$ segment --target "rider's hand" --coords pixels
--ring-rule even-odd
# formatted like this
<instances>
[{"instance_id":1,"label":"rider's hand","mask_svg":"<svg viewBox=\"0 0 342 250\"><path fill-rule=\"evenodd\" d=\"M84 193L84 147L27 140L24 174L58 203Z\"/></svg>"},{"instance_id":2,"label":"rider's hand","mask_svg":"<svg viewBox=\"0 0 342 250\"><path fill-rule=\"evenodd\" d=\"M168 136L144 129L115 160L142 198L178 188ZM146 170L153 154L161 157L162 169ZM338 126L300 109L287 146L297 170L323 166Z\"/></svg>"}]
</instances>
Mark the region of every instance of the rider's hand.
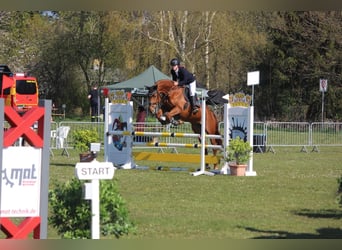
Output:
<instances>
[{"instance_id":1,"label":"rider's hand","mask_svg":"<svg viewBox=\"0 0 342 250\"><path fill-rule=\"evenodd\" d=\"M176 81L174 81L174 85L177 86L178 86L178 82Z\"/></svg>"}]
</instances>

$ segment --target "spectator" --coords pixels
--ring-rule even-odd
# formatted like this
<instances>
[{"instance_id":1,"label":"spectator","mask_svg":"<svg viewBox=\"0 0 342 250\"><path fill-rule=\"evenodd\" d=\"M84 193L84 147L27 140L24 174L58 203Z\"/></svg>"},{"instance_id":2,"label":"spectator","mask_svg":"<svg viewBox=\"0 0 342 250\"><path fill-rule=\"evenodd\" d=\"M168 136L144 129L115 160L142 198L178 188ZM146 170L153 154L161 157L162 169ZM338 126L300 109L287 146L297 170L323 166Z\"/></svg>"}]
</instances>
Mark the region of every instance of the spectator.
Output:
<instances>
[{"instance_id":1,"label":"spectator","mask_svg":"<svg viewBox=\"0 0 342 250\"><path fill-rule=\"evenodd\" d=\"M140 105L139 104L138 111L136 118L136 123L137 121L136 127L136 131L144 131L144 125L146 117L146 112L144 106ZM137 142L143 142L144 137L140 136L137 136L136 139Z\"/></svg>"},{"instance_id":2,"label":"spectator","mask_svg":"<svg viewBox=\"0 0 342 250\"><path fill-rule=\"evenodd\" d=\"M94 85L92 89L89 93L88 96L89 101L90 99L91 115L91 121L93 122L97 121L98 113L98 99L99 95L98 94L98 90L97 85Z\"/></svg>"}]
</instances>

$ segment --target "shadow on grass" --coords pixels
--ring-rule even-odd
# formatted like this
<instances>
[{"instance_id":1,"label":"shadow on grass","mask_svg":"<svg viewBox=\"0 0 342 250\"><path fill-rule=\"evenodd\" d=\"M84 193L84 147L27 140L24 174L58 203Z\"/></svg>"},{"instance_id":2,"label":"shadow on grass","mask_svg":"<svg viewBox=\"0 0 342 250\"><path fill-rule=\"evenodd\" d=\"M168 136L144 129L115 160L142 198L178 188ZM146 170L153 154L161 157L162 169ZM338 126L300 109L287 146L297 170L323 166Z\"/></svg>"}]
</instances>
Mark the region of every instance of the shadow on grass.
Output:
<instances>
[{"instance_id":1,"label":"shadow on grass","mask_svg":"<svg viewBox=\"0 0 342 250\"><path fill-rule=\"evenodd\" d=\"M75 164L63 163L55 163L52 165L56 166L67 167L75 167Z\"/></svg>"},{"instance_id":2,"label":"shadow on grass","mask_svg":"<svg viewBox=\"0 0 342 250\"><path fill-rule=\"evenodd\" d=\"M318 210L318 211L307 209L300 209L302 210L292 212L296 215L309 217L307 218L320 218L337 219L341 219L342 217L342 210L332 209Z\"/></svg>"},{"instance_id":3,"label":"shadow on grass","mask_svg":"<svg viewBox=\"0 0 342 250\"><path fill-rule=\"evenodd\" d=\"M342 239L342 230L338 228L320 228L316 230L318 234L302 233L294 233L286 231L268 230L263 230L249 227L245 227L246 230L253 232L265 234L260 236L253 237L253 239Z\"/></svg>"},{"instance_id":4,"label":"shadow on grass","mask_svg":"<svg viewBox=\"0 0 342 250\"><path fill-rule=\"evenodd\" d=\"M245 227L246 230L253 232L261 233L264 235L253 237L255 239L342 239L342 230L339 228L320 228L316 229L317 234L305 233L294 233L286 231L268 230L263 230L250 227ZM297 211L293 211L294 215L305 216L310 218L325 219L323 218L330 219L342 219L342 210L334 209L318 210L302 209Z\"/></svg>"}]
</instances>

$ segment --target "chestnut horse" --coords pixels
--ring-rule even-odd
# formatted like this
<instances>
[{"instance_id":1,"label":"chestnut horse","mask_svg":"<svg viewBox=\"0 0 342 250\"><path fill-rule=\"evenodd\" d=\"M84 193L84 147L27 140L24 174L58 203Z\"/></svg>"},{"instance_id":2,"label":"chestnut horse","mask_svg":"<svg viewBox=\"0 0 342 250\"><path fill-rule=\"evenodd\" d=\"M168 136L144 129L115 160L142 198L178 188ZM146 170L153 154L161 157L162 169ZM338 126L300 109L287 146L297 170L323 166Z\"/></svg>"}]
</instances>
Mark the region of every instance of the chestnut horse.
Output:
<instances>
[{"instance_id":1,"label":"chestnut horse","mask_svg":"<svg viewBox=\"0 0 342 250\"><path fill-rule=\"evenodd\" d=\"M148 90L149 104L149 111L156 116L160 123L164 125L170 123L177 125L183 122L190 122L193 132L197 134L201 134L202 107L200 107L198 112L194 115L193 113L184 87L175 86L173 80L163 79L156 82L155 85L150 87L146 86ZM206 134L216 135L220 135L219 128L219 123L215 114L207 105L205 111L206 123L206 129L205 127ZM222 145L222 139L211 138L210 141L212 145ZM213 148L213 154L216 156L218 149ZM205 153L207 156L208 151L206 147ZM160 117L166 116L165 120ZM198 139L201 143L201 138Z\"/></svg>"}]
</instances>

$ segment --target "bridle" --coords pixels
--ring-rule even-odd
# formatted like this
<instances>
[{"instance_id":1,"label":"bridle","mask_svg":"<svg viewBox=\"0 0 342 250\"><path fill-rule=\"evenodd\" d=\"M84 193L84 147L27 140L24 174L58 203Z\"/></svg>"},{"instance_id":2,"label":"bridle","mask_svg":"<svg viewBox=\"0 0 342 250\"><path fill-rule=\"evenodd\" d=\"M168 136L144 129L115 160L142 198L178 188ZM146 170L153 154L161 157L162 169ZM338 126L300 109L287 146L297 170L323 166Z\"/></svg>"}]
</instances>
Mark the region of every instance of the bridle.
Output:
<instances>
[{"instance_id":1,"label":"bridle","mask_svg":"<svg viewBox=\"0 0 342 250\"><path fill-rule=\"evenodd\" d=\"M149 103L150 107L154 107L153 111L152 109L152 114L157 114L159 110L164 105L172 105L169 100L169 95L170 91L176 88L179 88L176 86L172 86L168 91L164 90L158 91L158 89L155 89L148 94L149 99ZM152 97L155 98L155 102L152 102L150 101Z\"/></svg>"},{"instance_id":2,"label":"bridle","mask_svg":"<svg viewBox=\"0 0 342 250\"><path fill-rule=\"evenodd\" d=\"M161 97L158 92L159 91L155 90L154 91L148 94L149 99L149 103L150 109L152 106L151 113L155 115L159 111L160 107ZM155 102L152 102L150 101L152 97L155 98Z\"/></svg>"}]
</instances>

